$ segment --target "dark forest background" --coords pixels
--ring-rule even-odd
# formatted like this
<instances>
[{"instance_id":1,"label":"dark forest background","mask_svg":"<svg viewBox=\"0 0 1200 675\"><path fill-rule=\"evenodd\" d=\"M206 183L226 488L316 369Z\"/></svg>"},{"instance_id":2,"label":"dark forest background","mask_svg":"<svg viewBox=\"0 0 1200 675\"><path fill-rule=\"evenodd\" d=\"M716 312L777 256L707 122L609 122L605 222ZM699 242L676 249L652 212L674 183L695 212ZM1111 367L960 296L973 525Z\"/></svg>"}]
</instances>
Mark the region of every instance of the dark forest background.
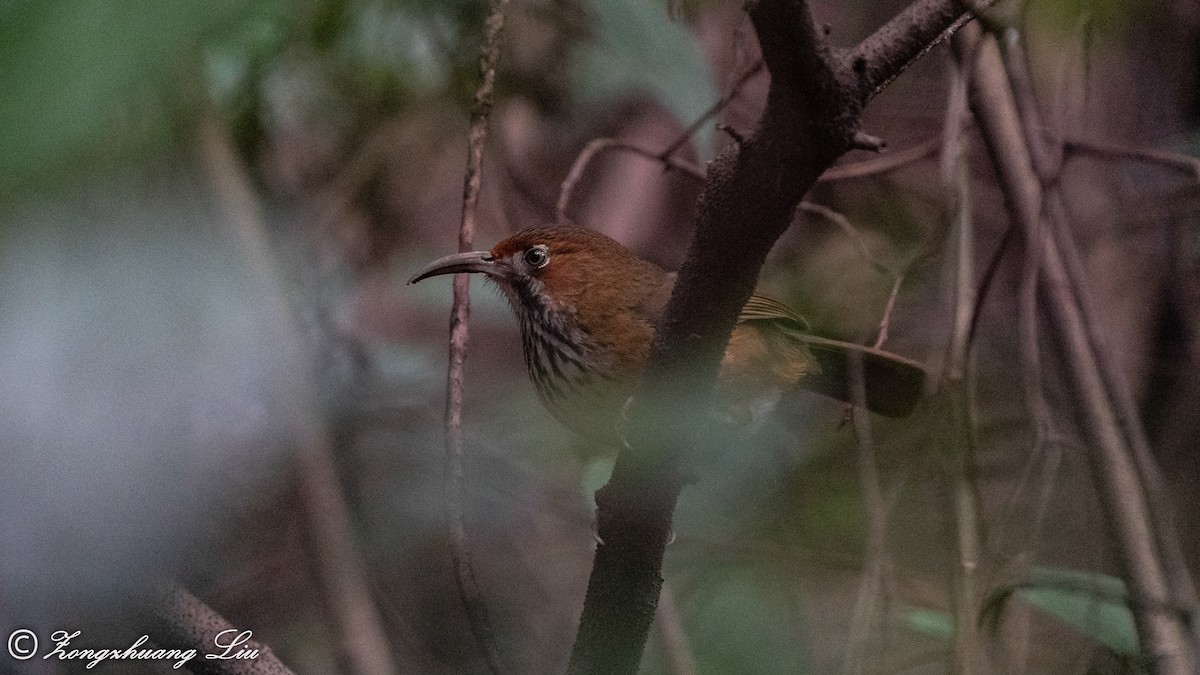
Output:
<instances>
[{"instance_id":1,"label":"dark forest background","mask_svg":"<svg viewBox=\"0 0 1200 675\"><path fill-rule=\"evenodd\" d=\"M0 631L79 629L91 645L125 646L145 631L136 602L153 579L173 578L300 673L485 672L454 581L444 509L442 434L449 282L404 286L413 270L456 249L468 116L487 4L460 0L130 1L5 0L0 2ZM803 208L765 266L759 286L798 309L821 335L869 343L888 314L887 349L927 364L934 376L929 396L908 420L872 419L873 448L859 446L842 404L802 393L787 399L752 443L709 458L680 503L645 672L946 673L953 667L955 580L961 561L955 495L966 479L977 500L981 672L1128 673L1141 668L1110 522L1102 508L1050 323L1041 323L1039 377L1029 378L1017 319L1023 257L984 145L970 125L948 153L945 131L961 76L945 43L907 71L867 109L863 129L888 141L884 156L855 150L841 160L859 174L822 182L807 198L844 216L845 223ZM1027 63L1046 138L1060 153L1059 186L1111 353L1133 389L1192 577L1200 571L1200 161L1200 98L1200 6L1186 0L1003 1L988 15ZM703 166L735 132L752 129L767 92L754 32L737 1L516 0L510 7L485 158L476 247L485 249L517 229L554 222L564 179L589 140L610 137L657 153L682 140L673 156ZM592 492L607 480L613 456L574 437L543 410L525 376L515 321L497 293L475 283L466 383L466 525L476 572L505 664L515 673L561 672L568 659L592 558ZM574 187L566 215L670 269L682 262L701 181L630 152L599 153ZM966 473L943 382L954 319L958 215L967 203L976 281L986 279L972 351L973 447ZM836 43L852 46L906 3L811 3ZM0 656L0 672L82 672L82 665ZM714 118L686 132L728 93Z\"/></svg>"}]
</instances>

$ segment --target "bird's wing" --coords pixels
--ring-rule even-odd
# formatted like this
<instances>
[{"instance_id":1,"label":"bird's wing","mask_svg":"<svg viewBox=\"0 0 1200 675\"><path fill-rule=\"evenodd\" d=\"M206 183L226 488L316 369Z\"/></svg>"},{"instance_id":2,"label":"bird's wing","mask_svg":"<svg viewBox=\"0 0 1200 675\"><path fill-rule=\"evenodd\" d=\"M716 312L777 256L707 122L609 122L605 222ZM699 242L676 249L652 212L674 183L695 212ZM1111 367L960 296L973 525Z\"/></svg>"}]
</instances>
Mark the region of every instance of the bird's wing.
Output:
<instances>
[{"instance_id":1,"label":"bird's wing","mask_svg":"<svg viewBox=\"0 0 1200 675\"><path fill-rule=\"evenodd\" d=\"M739 315L738 323L768 323L779 329L805 348L812 361L796 387L851 403L849 380L852 353L860 355L862 360L866 405L869 410L889 417L903 417L910 414L924 394L927 371L920 363L883 350L813 335L806 319L790 306L767 296L754 293ZM671 273L659 294L653 300L659 313L665 304L675 281L675 274Z\"/></svg>"},{"instance_id":2,"label":"bird's wing","mask_svg":"<svg viewBox=\"0 0 1200 675\"><path fill-rule=\"evenodd\" d=\"M807 332L812 330L807 320L795 310L786 304L764 295L755 292L742 309L738 319L738 323L759 320L793 323L800 329Z\"/></svg>"},{"instance_id":3,"label":"bird's wing","mask_svg":"<svg viewBox=\"0 0 1200 675\"><path fill-rule=\"evenodd\" d=\"M797 383L796 387L852 403L849 380L852 355L858 354L862 361L866 407L874 412L893 417L904 417L911 413L924 393L927 371L920 363L883 350L812 335L808 322L796 311L784 303L756 293L749 300L739 317L739 322L769 322L805 347L813 365Z\"/></svg>"}]
</instances>

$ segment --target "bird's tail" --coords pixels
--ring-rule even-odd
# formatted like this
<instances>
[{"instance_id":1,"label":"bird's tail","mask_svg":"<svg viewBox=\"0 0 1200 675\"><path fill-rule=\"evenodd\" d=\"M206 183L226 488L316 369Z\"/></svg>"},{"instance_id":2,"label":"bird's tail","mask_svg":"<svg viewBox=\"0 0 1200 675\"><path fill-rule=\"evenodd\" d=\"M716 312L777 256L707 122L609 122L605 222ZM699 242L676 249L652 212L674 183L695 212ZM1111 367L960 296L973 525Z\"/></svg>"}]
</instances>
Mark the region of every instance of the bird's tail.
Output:
<instances>
[{"instance_id":1,"label":"bird's tail","mask_svg":"<svg viewBox=\"0 0 1200 675\"><path fill-rule=\"evenodd\" d=\"M910 414L924 394L927 371L922 364L883 350L802 333L796 332L792 336L807 347L817 367L812 369L797 383L797 387L854 404L850 382L855 359L861 359L866 406L869 410L890 417L904 417Z\"/></svg>"}]
</instances>

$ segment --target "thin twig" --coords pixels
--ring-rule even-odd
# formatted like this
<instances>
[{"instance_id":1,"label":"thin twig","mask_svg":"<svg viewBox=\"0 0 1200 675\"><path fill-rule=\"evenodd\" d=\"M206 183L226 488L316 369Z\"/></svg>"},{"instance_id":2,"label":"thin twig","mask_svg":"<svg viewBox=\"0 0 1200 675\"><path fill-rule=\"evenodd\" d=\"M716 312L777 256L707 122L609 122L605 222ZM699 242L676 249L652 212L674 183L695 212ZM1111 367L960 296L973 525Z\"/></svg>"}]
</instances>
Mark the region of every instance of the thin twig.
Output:
<instances>
[{"instance_id":1,"label":"thin twig","mask_svg":"<svg viewBox=\"0 0 1200 675\"><path fill-rule=\"evenodd\" d=\"M1042 266L1044 234L1042 230L1043 221L1040 217L1030 224L1030 230L1024 232L1024 255L1018 289L1017 331L1026 409L1034 428L1032 457L1037 457L1044 446L1049 435L1053 433L1053 422L1042 384L1043 371L1040 351L1038 290Z\"/></svg>"},{"instance_id":2,"label":"thin twig","mask_svg":"<svg viewBox=\"0 0 1200 675\"><path fill-rule=\"evenodd\" d=\"M726 94L719 99L699 117L691 123L677 139L667 146L658 157L665 163L667 159L671 157L684 145L689 142L698 130L708 121L718 114L739 95L742 87L755 75L764 69L764 61L760 58L745 72L737 79Z\"/></svg>"},{"instance_id":3,"label":"thin twig","mask_svg":"<svg viewBox=\"0 0 1200 675\"><path fill-rule=\"evenodd\" d=\"M1033 518L1021 518L1022 529L1031 542L1039 535L1052 498L1063 454L1054 419L1045 396L1038 329L1038 285L1041 267L1043 231L1032 234L1025 233L1025 250L1018 292L1018 338L1026 412L1032 424L1034 435L1022 473L1009 490L999 511L997 535L992 543L996 550L1002 550L1006 543L1006 535L1019 514L1019 509L1027 499L1026 490L1041 470L1041 487L1034 502ZM1050 191L1058 181L1063 159L1061 149L1048 148L1039 132L1040 119L1025 54L1020 51L1015 28L1002 29L1003 60L1010 79L1033 169L1042 185ZM1043 228L1040 218L1036 228Z\"/></svg>"},{"instance_id":4,"label":"thin twig","mask_svg":"<svg viewBox=\"0 0 1200 675\"><path fill-rule=\"evenodd\" d=\"M878 349L882 347L886 341L889 335L890 322L893 311L895 307L899 292L905 278L905 274L897 273L893 281L892 287L879 323L877 335L873 345L874 348Z\"/></svg>"},{"instance_id":5,"label":"thin twig","mask_svg":"<svg viewBox=\"0 0 1200 675\"><path fill-rule=\"evenodd\" d=\"M843 675L859 675L864 672L868 639L875 624L886 611L880 611L880 600L882 596L888 558L887 547L887 510L884 500L871 431L869 416L866 411L866 393L862 355L856 351L850 353L847 371L852 405L850 412L856 439L858 476L868 517L868 534L866 544L866 564L859 583L842 670Z\"/></svg>"},{"instance_id":6,"label":"thin twig","mask_svg":"<svg viewBox=\"0 0 1200 675\"><path fill-rule=\"evenodd\" d=\"M799 204L800 211L817 215L836 225L855 245L861 258L880 274L893 279L899 274L889 266L881 262L871 252L864 237L844 215L826 206L812 202L804 201Z\"/></svg>"},{"instance_id":7,"label":"thin twig","mask_svg":"<svg viewBox=\"0 0 1200 675\"><path fill-rule=\"evenodd\" d=\"M818 182L825 183L876 176L894 171L935 155L941 147L941 139L934 137L921 142L912 147L890 152L884 155L866 160L832 166L821 175Z\"/></svg>"},{"instance_id":8,"label":"thin twig","mask_svg":"<svg viewBox=\"0 0 1200 675\"><path fill-rule=\"evenodd\" d=\"M663 164L664 171L674 169L702 181L705 175L704 170L691 162L675 157L675 153L692 138L702 125L716 115L735 99L746 82L763 69L764 63L760 58L755 64L738 78L727 93L687 127L680 135L661 152L655 153L635 145L612 138L596 138L589 142L579 154L561 185L556 208L558 222L566 222L569 208L577 183L596 156L608 150L620 150Z\"/></svg>"},{"instance_id":9,"label":"thin twig","mask_svg":"<svg viewBox=\"0 0 1200 675\"><path fill-rule=\"evenodd\" d=\"M1165 482L1141 421L1141 416L1127 379L1112 357L1106 338L1107 327L1096 309L1096 303L1086 282L1087 275L1069 230L1070 218L1061 194L1055 193L1051 195L1049 207L1053 233L1062 251L1067 275L1077 298L1093 350L1104 357L1098 359L1099 370L1113 403L1119 426L1125 434L1145 487L1163 564L1171 582L1175 603L1197 606L1197 591L1179 541Z\"/></svg>"},{"instance_id":10,"label":"thin twig","mask_svg":"<svg viewBox=\"0 0 1200 675\"><path fill-rule=\"evenodd\" d=\"M606 151L615 150L626 152L651 161L662 163L665 169L675 169L688 176L702 181L704 177L703 169L688 161L671 156L667 152L656 153L630 143L611 138L604 137L591 140L576 158L561 185L556 210L558 222L567 222L568 212L577 184L596 156Z\"/></svg>"},{"instance_id":11,"label":"thin twig","mask_svg":"<svg viewBox=\"0 0 1200 675\"><path fill-rule=\"evenodd\" d=\"M996 248L984 270L976 295L974 308L971 313L971 323L967 338L966 348L970 349L974 344L981 321L983 305L986 301L1000 267L1002 260L1016 239L1017 228L1010 224L1001 236Z\"/></svg>"},{"instance_id":12,"label":"thin twig","mask_svg":"<svg viewBox=\"0 0 1200 675\"><path fill-rule=\"evenodd\" d=\"M289 434L297 446L298 482L306 541L315 573L316 581L331 624L331 637L337 658L351 675L389 675L396 672L384 628L368 588L366 566L354 542L352 518L334 467L331 438L321 419L312 372L312 350L306 345L281 278L248 176L229 140L210 115L201 121L199 141L202 159L227 218L233 240L261 296L264 313L289 371L279 388L288 417Z\"/></svg>"},{"instance_id":13,"label":"thin twig","mask_svg":"<svg viewBox=\"0 0 1200 675\"><path fill-rule=\"evenodd\" d=\"M1106 159L1129 160L1161 166L1190 174L1195 180L1200 181L1200 158L1173 152L1131 147L1103 142L1078 139L1071 139L1064 142L1064 148L1070 156L1090 156Z\"/></svg>"},{"instance_id":14,"label":"thin twig","mask_svg":"<svg viewBox=\"0 0 1200 675\"><path fill-rule=\"evenodd\" d=\"M948 351L946 377L950 403L950 453L953 458L953 492L957 557L954 599L955 630L953 656L954 672L966 675L976 672L980 640L976 623L978 596L978 573L982 554L979 519L979 499L975 468L976 438L970 333L979 310L978 291L975 285L975 240L969 177L967 169L965 127L968 115L967 90L970 68L960 64L951 73L952 80L943 129L941 176L950 211L947 220L953 224L956 235L953 328Z\"/></svg>"},{"instance_id":15,"label":"thin twig","mask_svg":"<svg viewBox=\"0 0 1200 675\"><path fill-rule=\"evenodd\" d=\"M462 426L463 374L469 333L468 324L470 312L469 274L456 274L453 283L453 306L451 311L445 423L446 478L445 491L445 507L450 529L451 548L455 577L471 631L490 671L497 674L504 670L484 599L474 572L465 525L465 479ZM458 237L460 252L470 251L473 246L476 213L481 187L482 159L492 105L492 99L508 0L491 0L478 64L480 83L475 93L468 132L468 152L463 191L463 205Z\"/></svg>"},{"instance_id":16,"label":"thin twig","mask_svg":"<svg viewBox=\"0 0 1200 675\"><path fill-rule=\"evenodd\" d=\"M1158 540L1160 554L1176 602L1193 607L1197 602L1197 593L1176 534L1162 476L1141 423L1141 416L1124 375L1116 365L1107 346L1107 328L1097 313L1085 270L1069 227L1071 222L1056 175L1042 176L1043 184L1050 186L1046 191L1045 206L1052 233L1063 256L1065 271L1081 313L1097 366L1111 401L1118 425L1125 437L1145 487L1154 533ZM1027 112L1023 120L1030 145L1035 147L1053 140L1037 136L1028 130L1040 127L1031 87L1013 87L1020 107ZM1006 50L1013 53L1005 61L1012 78L1029 80L1023 69L1025 61L1016 54L1022 52L1018 32L1009 30L1005 43ZM1200 179L1200 159L1175 156L1187 161ZM1020 97L1028 97L1028 102L1020 103ZM1051 151L1042 151L1040 155L1051 155Z\"/></svg>"},{"instance_id":17,"label":"thin twig","mask_svg":"<svg viewBox=\"0 0 1200 675\"><path fill-rule=\"evenodd\" d=\"M878 330L873 346L880 349L886 341L888 336L891 316L896 305L899 292L908 272L925 259L924 253L920 252L909 260L901 269L897 270L881 262L871 253L864 237L844 215L826 206L803 200L798 207L801 211L818 215L835 224L856 245L860 257L877 272L891 280L891 288L879 323Z\"/></svg>"}]
</instances>

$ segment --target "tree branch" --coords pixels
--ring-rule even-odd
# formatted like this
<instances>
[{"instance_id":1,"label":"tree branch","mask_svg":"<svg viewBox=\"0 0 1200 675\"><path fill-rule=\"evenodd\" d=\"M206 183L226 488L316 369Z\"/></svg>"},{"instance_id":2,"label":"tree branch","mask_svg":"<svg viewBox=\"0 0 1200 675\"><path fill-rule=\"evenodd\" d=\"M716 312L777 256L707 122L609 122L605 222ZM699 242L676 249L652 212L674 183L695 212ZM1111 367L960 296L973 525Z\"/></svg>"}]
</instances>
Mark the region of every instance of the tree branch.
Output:
<instances>
[{"instance_id":1,"label":"tree branch","mask_svg":"<svg viewBox=\"0 0 1200 675\"><path fill-rule=\"evenodd\" d=\"M591 140L579 154L561 184L556 207L556 217L559 222L565 222L569 219L568 212L577 184L594 159L603 152L618 150L652 161L662 163L665 170L674 169L700 181L704 180L704 170L691 162L672 156L669 148L659 154L630 143L611 138L602 137Z\"/></svg>"},{"instance_id":2,"label":"tree branch","mask_svg":"<svg viewBox=\"0 0 1200 675\"><path fill-rule=\"evenodd\" d=\"M453 305L451 310L445 417L445 507L450 530L451 554L455 577L470 629L490 671L494 673L502 672L503 668L494 633L472 563L465 525L464 507L465 477L463 458L462 409L464 392L463 375L469 333L468 324L470 312L469 274L455 274L453 285ZM492 99L508 0L491 0L478 64L480 81L474 97L468 134L468 154L463 186L463 205L458 237L460 253L473 249L476 211L481 187L482 159L492 105Z\"/></svg>"},{"instance_id":3,"label":"tree branch","mask_svg":"<svg viewBox=\"0 0 1200 675\"><path fill-rule=\"evenodd\" d=\"M866 393L862 355L858 352L851 352L848 365L848 383L851 396L850 415L855 435L859 485L863 493L864 506L868 516L868 529L864 569L859 582L841 672L846 675L859 675L865 671L868 642L871 631L887 613L886 605L885 578L890 563L887 545L888 510L885 502L866 404Z\"/></svg>"},{"instance_id":4,"label":"tree branch","mask_svg":"<svg viewBox=\"0 0 1200 675\"><path fill-rule=\"evenodd\" d=\"M311 370L312 350L306 345L278 269L248 176L235 154L228 137L211 116L204 117L199 127L199 143L202 160L229 225L230 234L258 291L264 317L273 332L287 369L279 386L290 440L297 445L298 484L306 542L319 592L327 610L333 649L338 659L351 675L390 675L396 671L383 625L368 588L366 566L354 540L351 514L337 476L329 433L324 425Z\"/></svg>"},{"instance_id":5,"label":"tree branch","mask_svg":"<svg viewBox=\"0 0 1200 675\"><path fill-rule=\"evenodd\" d=\"M1064 355L1092 450L1090 456L1103 508L1113 528L1131 597L1135 622L1151 672L1169 674L1194 672L1196 658L1188 631L1178 617L1152 609L1170 602L1170 587L1158 554L1153 523L1139 472L1113 409L1113 404L1097 365L1098 355L1089 342L1084 318L1073 294L1058 240L1038 227L1042 209L1042 189L1025 144L1016 107L994 38L973 33L962 46L973 53L979 44L971 90L971 103L1000 180L1013 220L1019 224L1029 238L1038 237L1043 248L1042 268L1043 278L1042 291Z\"/></svg>"},{"instance_id":6,"label":"tree branch","mask_svg":"<svg viewBox=\"0 0 1200 675\"><path fill-rule=\"evenodd\" d=\"M1178 153L1129 147L1108 143L1078 139L1069 139L1064 144L1065 151L1074 155L1091 156L1107 159L1128 160L1157 165L1187 173L1196 181L1200 181L1200 158Z\"/></svg>"},{"instance_id":7,"label":"tree branch","mask_svg":"<svg viewBox=\"0 0 1200 675\"><path fill-rule=\"evenodd\" d=\"M150 614L147 634L154 643L165 649L195 649L197 656L186 663L187 670L200 675L291 675L292 671L277 658L267 645L252 639L239 645L239 649L257 649L260 655L253 659L206 659L205 654L217 653L215 636L226 631L234 631L235 635L242 631L178 584L171 583L154 587L146 609Z\"/></svg>"},{"instance_id":8,"label":"tree branch","mask_svg":"<svg viewBox=\"0 0 1200 675\"><path fill-rule=\"evenodd\" d=\"M743 86L754 76L762 71L764 64L762 60L758 60L738 78L727 93L721 97L708 109L689 125L659 156L665 163L667 159L673 156L675 152L691 139L703 124L718 114L739 95Z\"/></svg>"},{"instance_id":9,"label":"tree branch","mask_svg":"<svg viewBox=\"0 0 1200 675\"><path fill-rule=\"evenodd\" d=\"M888 153L876 158L833 166L824 172L819 179L821 183L863 178L890 172L935 155L941 147L941 140L935 137L926 140L912 147Z\"/></svg>"},{"instance_id":10,"label":"tree branch","mask_svg":"<svg viewBox=\"0 0 1200 675\"><path fill-rule=\"evenodd\" d=\"M640 660L662 582L661 568L675 505L686 479L679 465L691 446L692 434L679 410L692 410L708 401L722 354L740 310L751 294L768 251L788 226L800 200L832 162L851 147L863 106L871 96L957 21L965 8L952 0L921 0L857 49L865 76L852 76L848 58L834 56L815 27L806 3L799 0L760 0L747 5L771 79L765 108L756 130L742 144L730 146L712 162L698 209L694 237L655 337L648 363L630 409L629 435L608 484L597 493L597 529L600 539L570 666L572 673L635 673Z\"/></svg>"},{"instance_id":11,"label":"tree branch","mask_svg":"<svg viewBox=\"0 0 1200 675\"><path fill-rule=\"evenodd\" d=\"M1098 313L1070 227L1071 221L1058 181L1057 173L1047 174L1039 169L1039 177L1047 187L1045 201L1046 217L1063 258L1065 273L1084 322L1089 343L1096 358L1096 364L1110 399L1117 422L1135 462L1146 492L1152 531L1158 541L1158 550L1175 602L1185 606L1196 606L1197 594L1178 540L1163 478L1152 451L1128 382L1112 357L1107 342L1107 328ZM1061 168L1062 148L1051 151L1038 148L1048 141L1032 131L1042 127L1030 85L1014 87L1030 147L1034 148L1035 169L1038 157L1058 157L1059 161L1051 167L1056 170ZM1015 82L1028 82L1019 34L1011 29L1005 33L1004 50L1007 54L1004 60L1010 78ZM1160 160L1169 167L1171 159L1182 162L1172 166L1186 170L1189 165L1193 175L1200 177L1200 159L1145 150L1145 156L1133 156L1144 161Z\"/></svg>"},{"instance_id":12,"label":"tree branch","mask_svg":"<svg viewBox=\"0 0 1200 675\"><path fill-rule=\"evenodd\" d=\"M910 65L971 19L962 3L939 1L922 1L911 5L861 43L852 51L849 59L853 69L858 75L859 94L865 100L877 94Z\"/></svg>"}]
</instances>

